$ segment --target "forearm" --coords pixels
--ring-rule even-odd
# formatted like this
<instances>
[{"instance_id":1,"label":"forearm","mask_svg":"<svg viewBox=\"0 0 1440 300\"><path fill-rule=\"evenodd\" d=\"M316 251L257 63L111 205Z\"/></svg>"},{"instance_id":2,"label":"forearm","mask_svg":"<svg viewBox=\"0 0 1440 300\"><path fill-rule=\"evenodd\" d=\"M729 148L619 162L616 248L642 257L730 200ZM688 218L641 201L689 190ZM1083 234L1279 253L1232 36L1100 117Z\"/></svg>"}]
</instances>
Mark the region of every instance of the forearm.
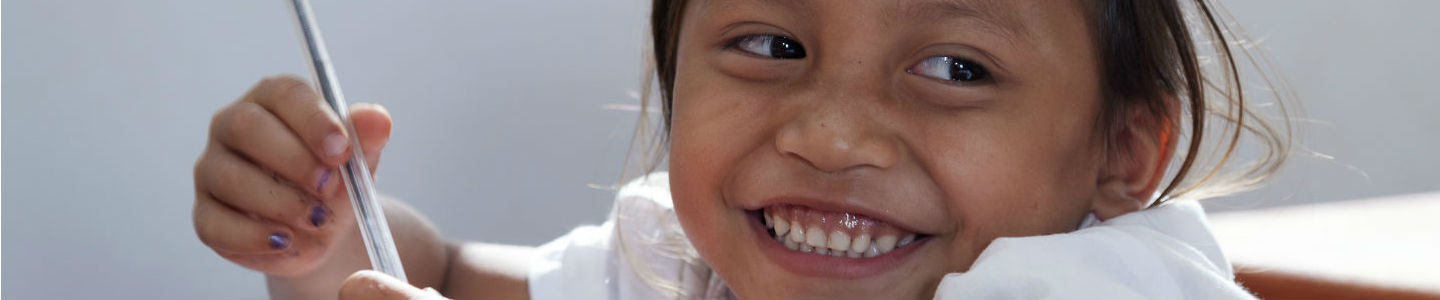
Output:
<instances>
[{"instance_id":1,"label":"forearm","mask_svg":"<svg viewBox=\"0 0 1440 300\"><path fill-rule=\"evenodd\" d=\"M413 285L423 287L441 287L450 258L444 239L429 221L412 208L398 200L388 197L382 197L385 212L408 278ZM344 278L357 271L370 268L370 262L357 227L351 226L343 229L348 233L339 235L326 261L312 271L296 276L285 276L267 275L267 283L270 297L277 299L334 299Z\"/></svg>"},{"instance_id":2,"label":"forearm","mask_svg":"<svg viewBox=\"0 0 1440 300\"><path fill-rule=\"evenodd\" d=\"M534 248L528 247L469 242L452 244L449 248L450 252L449 267L441 293L453 299L529 299L528 272L536 253Z\"/></svg>"}]
</instances>

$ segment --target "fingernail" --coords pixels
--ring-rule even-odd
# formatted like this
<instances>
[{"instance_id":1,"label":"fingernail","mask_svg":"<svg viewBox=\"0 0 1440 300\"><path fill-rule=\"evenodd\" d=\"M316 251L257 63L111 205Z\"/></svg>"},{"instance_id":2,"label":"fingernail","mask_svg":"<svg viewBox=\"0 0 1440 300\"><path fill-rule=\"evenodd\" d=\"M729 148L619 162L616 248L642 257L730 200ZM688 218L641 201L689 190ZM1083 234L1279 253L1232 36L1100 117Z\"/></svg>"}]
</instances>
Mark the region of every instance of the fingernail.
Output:
<instances>
[{"instance_id":1,"label":"fingernail","mask_svg":"<svg viewBox=\"0 0 1440 300\"><path fill-rule=\"evenodd\" d=\"M346 148L346 140L341 134L332 134L323 139L323 145L326 155L330 157L339 157Z\"/></svg>"},{"instance_id":2,"label":"fingernail","mask_svg":"<svg viewBox=\"0 0 1440 300\"><path fill-rule=\"evenodd\" d=\"M320 205L316 205L311 208L309 220L313 226L317 227L321 227L327 220L328 216L328 212L324 207Z\"/></svg>"},{"instance_id":3,"label":"fingernail","mask_svg":"<svg viewBox=\"0 0 1440 300\"><path fill-rule=\"evenodd\" d=\"M318 172L320 173L319 177L318 182L315 189L318 193L324 193L324 189L327 185L332 173L330 169L322 169Z\"/></svg>"},{"instance_id":4,"label":"fingernail","mask_svg":"<svg viewBox=\"0 0 1440 300\"><path fill-rule=\"evenodd\" d=\"M275 233L270 235L268 241L270 247L277 250L284 249L289 246L290 240L289 236L283 233Z\"/></svg>"}]
</instances>

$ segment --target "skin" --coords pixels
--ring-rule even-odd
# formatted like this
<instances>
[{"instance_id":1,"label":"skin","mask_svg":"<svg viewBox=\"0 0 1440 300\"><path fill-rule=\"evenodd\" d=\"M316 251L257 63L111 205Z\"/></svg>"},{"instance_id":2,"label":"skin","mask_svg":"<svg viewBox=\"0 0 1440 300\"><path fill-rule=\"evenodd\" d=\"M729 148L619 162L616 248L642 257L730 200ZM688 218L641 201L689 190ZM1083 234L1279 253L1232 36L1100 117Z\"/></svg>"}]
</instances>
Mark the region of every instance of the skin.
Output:
<instances>
[{"instance_id":1,"label":"skin","mask_svg":"<svg viewBox=\"0 0 1440 300\"><path fill-rule=\"evenodd\" d=\"M373 173L389 135L392 122L387 110L376 104L355 104L349 111L357 132L346 133L337 118L304 79L292 76L264 78L239 99L217 112L212 121L209 140L195 167L196 200L193 213L195 230L200 241L224 258L242 266L265 273L271 298L285 299L382 298L393 299L396 291L414 291L398 287L378 288L399 282L377 273L355 273L370 266L350 206L336 176L323 177L323 170L334 170L347 159L348 143L335 152L325 144L326 137L356 134ZM529 298L524 279L533 248L445 240L423 215L394 199L382 197L384 207L411 285L433 287L455 298ZM312 209L318 205L328 212L319 227L311 223ZM271 246L269 236L279 233L290 237L290 241L278 249Z\"/></svg>"},{"instance_id":2,"label":"skin","mask_svg":"<svg viewBox=\"0 0 1440 300\"><path fill-rule=\"evenodd\" d=\"M680 35L674 96L670 163L672 192L681 224L703 258L744 298L930 298L943 274L965 271L994 238L1069 232L1096 206L1139 207L1152 175L1123 169L1145 169L1107 158L1104 140L1097 129L1101 93L1092 39L1078 3L1047 1L959 1L974 13L925 13L944 9L944 1L833 1L829 2L739 1L698 1L687 8ZM841 279L799 275L782 268L762 252L746 208L754 208L766 198L796 194L817 197L824 203L874 209L881 217L933 237L913 255L880 275L858 279ZM966 57L989 68L993 81L958 85L906 71L932 55ZM726 46L735 38L755 34L787 36L801 43L809 54L804 59L780 60Z\"/></svg>"},{"instance_id":3,"label":"skin","mask_svg":"<svg viewBox=\"0 0 1440 300\"><path fill-rule=\"evenodd\" d=\"M942 274L965 271L994 238L1069 232L1091 211L1105 219L1142 208L1157 186L1172 146L1159 143L1163 126L1142 115L1130 112L1123 130L1102 133L1097 126L1101 96L1095 50L1081 10L1074 2L1034 1L823 1L712 0L691 2L681 25L670 150L671 187L679 220L699 253L742 298L931 298ZM200 240L230 262L265 273L272 298L437 298L415 286L432 287L450 298L529 298L525 276L533 248L445 240L422 215L395 199L383 200L412 287L378 273L358 271L369 266L349 206L333 175L322 184L323 172L343 164L346 151L329 151L327 136L357 134L371 167L377 166L392 124L389 113L376 104L355 105L350 111L357 133L348 133L303 79L286 76L265 79L214 116L207 148L196 164L194 225ZM849 279L799 275L777 266L761 249L747 210L759 208L768 197L803 194L840 207L862 207L878 218L929 236L909 257L873 277ZM971 59L991 72L990 80L960 84L911 73L917 63L935 55ZM791 37L807 50L804 59L776 60L727 46L737 37L762 34ZM278 250L269 246L270 234L288 235L291 241ZM309 222L316 205L329 212L319 227ZM954 2L968 10L952 10Z\"/></svg>"}]
</instances>

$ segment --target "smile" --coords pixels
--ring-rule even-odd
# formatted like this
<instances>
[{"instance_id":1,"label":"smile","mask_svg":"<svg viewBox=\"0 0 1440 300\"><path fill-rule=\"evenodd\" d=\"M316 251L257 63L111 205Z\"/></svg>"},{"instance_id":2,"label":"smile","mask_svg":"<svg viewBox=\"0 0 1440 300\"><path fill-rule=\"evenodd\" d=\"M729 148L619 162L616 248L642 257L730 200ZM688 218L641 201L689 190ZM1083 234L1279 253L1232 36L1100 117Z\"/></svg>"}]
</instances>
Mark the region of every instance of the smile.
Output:
<instances>
[{"instance_id":1,"label":"smile","mask_svg":"<svg viewBox=\"0 0 1440 300\"><path fill-rule=\"evenodd\" d=\"M774 205L763 209L761 213L762 222L771 238L782 244L790 251L855 259L864 259L876 257L913 245L927 236L904 230L879 220L856 214L824 211L796 205Z\"/></svg>"}]
</instances>

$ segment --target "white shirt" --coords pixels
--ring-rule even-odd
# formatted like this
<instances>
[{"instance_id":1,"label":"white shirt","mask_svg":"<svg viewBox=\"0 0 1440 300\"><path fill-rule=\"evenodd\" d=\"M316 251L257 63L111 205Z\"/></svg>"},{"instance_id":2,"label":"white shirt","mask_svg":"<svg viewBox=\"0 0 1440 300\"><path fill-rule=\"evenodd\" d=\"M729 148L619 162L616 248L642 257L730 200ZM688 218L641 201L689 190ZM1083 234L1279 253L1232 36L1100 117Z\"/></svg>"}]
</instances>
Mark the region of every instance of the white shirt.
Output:
<instances>
[{"instance_id":1,"label":"white shirt","mask_svg":"<svg viewBox=\"0 0 1440 300\"><path fill-rule=\"evenodd\" d=\"M1075 232L1042 236L996 239L980 254L968 272L947 274L936 289L936 299L1056 299L1060 298L1119 299L1255 299L1234 282L1233 271L1212 236L1200 205L1182 200L1097 223L1088 222ZM654 173L621 187L609 220L599 226L582 226L539 248L539 258L528 274L531 299L734 299L724 281L701 260L686 239L672 208L667 173Z\"/></svg>"}]
</instances>

